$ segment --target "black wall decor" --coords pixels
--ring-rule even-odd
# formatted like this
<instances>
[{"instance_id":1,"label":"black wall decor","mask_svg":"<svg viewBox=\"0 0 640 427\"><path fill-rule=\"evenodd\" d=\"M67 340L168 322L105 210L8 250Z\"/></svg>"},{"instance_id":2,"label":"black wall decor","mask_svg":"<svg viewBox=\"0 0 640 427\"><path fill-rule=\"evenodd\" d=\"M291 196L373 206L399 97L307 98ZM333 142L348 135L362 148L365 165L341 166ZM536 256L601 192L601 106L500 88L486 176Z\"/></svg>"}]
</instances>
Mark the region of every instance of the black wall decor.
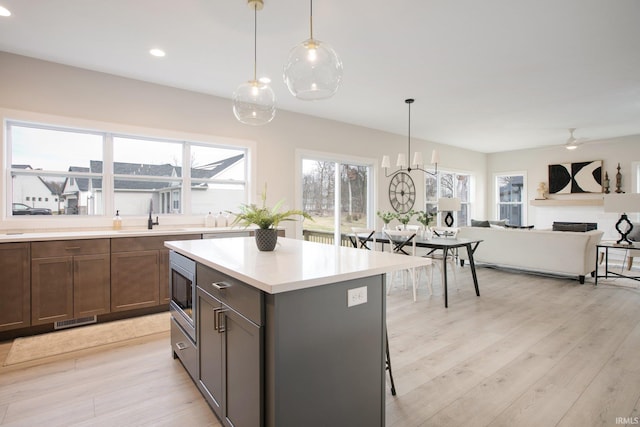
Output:
<instances>
[{"instance_id":1,"label":"black wall decor","mask_svg":"<svg viewBox=\"0 0 640 427\"><path fill-rule=\"evenodd\" d=\"M602 182L602 160L596 161L558 164L549 165L549 194L555 194L584 193L597 193L603 191Z\"/></svg>"}]
</instances>

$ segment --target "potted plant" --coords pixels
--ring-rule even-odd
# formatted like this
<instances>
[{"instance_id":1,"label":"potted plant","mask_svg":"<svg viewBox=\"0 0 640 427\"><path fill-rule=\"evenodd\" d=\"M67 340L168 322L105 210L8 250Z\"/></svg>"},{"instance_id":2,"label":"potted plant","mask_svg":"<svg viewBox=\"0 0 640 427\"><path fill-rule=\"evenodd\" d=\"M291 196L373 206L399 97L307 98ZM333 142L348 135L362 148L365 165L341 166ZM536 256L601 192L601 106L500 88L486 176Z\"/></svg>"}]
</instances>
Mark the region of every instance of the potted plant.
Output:
<instances>
[{"instance_id":1,"label":"potted plant","mask_svg":"<svg viewBox=\"0 0 640 427\"><path fill-rule=\"evenodd\" d=\"M292 221L298 219L294 217L300 217L314 221L311 216L305 212L300 210L288 210L283 212L279 212L281 206L284 200L280 200L273 208L266 207L266 184L261 196L262 202L261 208L254 204L244 204L239 207L240 213L231 213L236 216L231 225L234 226L240 224L246 228L252 225L258 226L255 232L256 245L260 251L273 251L277 242L277 227L281 221Z\"/></svg>"},{"instance_id":2,"label":"potted plant","mask_svg":"<svg viewBox=\"0 0 640 427\"><path fill-rule=\"evenodd\" d=\"M387 229L389 224L392 220L396 218L396 214L391 212L386 212L377 211L377 215L383 222L383 230Z\"/></svg>"},{"instance_id":3,"label":"potted plant","mask_svg":"<svg viewBox=\"0 0 640 427\"><path fill-rule=\"evenodd\" d=\"M428 228L430 223L432 222L434 216L432 213L425 211L418 211L416 216L416 220L421 224L423 225L423 232L422 237L426 237L428 234L430 237L430 232Z\"/></svg>"},{"instance_id":4,"label":"potted plant","mask_svg":"<svg viewBox=\"0 0 640 427\"><path fill-rule=\"evenodd\" d=\"M406 225L410 222L411 218L415 215L415 211L411 210L407 212L402 214L397 214L396 217L401 224L403 225L403 229L406 229Z\"/></svg>"}]
</instances>

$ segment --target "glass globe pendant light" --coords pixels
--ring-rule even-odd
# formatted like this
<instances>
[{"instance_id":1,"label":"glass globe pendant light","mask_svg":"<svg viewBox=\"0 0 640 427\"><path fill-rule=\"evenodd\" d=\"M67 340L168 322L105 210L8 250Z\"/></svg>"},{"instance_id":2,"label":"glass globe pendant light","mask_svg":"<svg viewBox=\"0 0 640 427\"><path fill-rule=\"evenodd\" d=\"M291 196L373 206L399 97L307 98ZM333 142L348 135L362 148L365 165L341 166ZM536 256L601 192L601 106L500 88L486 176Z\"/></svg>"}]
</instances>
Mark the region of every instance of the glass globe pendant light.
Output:
<instances>
[{"instance_id":1,"label":"glass globe pendant light","mask_svg":"<svg viewBox=\"0 0 640 427\"><path fill-rule=\"evenodd\" d=\"M254 9L254 72L253 79L240 85L235 91L233 95L233 111L236 118L242 123L250 125L262 125L268 123L274 118L276 111L275 105L276 103L275 94L268 83L261 81L257 79L257 11L263 9L263 0L248 0L249 7Z\"/></svg>"},{"instance_id":2,"label":"glass globe pendant light","mask_svg":"<svg viewBox=\"0 0 640 427\"><path fill-rule=\"evenodd\" d=\"M310 0L310 38L295 46L290 52L287 62L284 67L284 80L291 94L302 100L316 100L329 98L336 93L341 83L343 74L343 65L337 54L330 45L313 38L313 29L312 0Z\"/></svg>"}]
</instances>

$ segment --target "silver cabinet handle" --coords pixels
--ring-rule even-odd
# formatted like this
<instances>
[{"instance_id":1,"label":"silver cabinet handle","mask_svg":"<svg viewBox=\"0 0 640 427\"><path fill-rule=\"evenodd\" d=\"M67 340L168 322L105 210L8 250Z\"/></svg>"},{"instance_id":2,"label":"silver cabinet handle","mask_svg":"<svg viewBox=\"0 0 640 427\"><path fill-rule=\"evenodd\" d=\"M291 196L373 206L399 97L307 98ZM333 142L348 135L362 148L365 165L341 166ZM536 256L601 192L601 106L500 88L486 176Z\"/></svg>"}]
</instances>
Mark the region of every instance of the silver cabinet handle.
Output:
<instances>
[{"instance_id":1,"label":"silver cabinet handle","mask_svg":"<svg viewBox=\"0 0 640 427\"><path fill-rule=\"evenodd\" d=\"M220 291L222 291L226 289L227 288L231 287L231 285L225 282L213 282L212 285L215 288Z\"/></svg>"},{"instance_id":2,"label":"silver cabinet handle","mask_svg":"<svg viewBox=\"0 0 640 427\"><path fill-rule=\"evenodd\" d=\"M216 308L213 310L214 316L214 326L213 324L214 331L218 331L218 312L220 309L221 308Z\"/></svg>"},{"instance_id":3,"label":"silver cabinet handle","mask_svg":"<svg viewBox=\"0 0 640 427\"><path fill-rule=\"evenodd\" d=\"M225 312L228 310L224 309L219 309L216 315L218 319L217 321L218 325L218 333L223 334L226 330L226 319Z\"/></svg>"},{"instance_id":4,"label":"silver cabinet handle","mask_svg":"<svg viewBox=\"0 0 640 427\"><path fill-rule=\"evenodd\" d=\"M183 342L177 342L175 345L175 347L179 350L183 350L187 348L188 346Z\"/></svg>"},{"instance_id":5,"label":"silver cabinet handle","mask_svg":"<svg viewBox=\"0 0 640 427\"><path fill-rule=\"evenodd\" d=\"M219 307L214 309L214 330L218 331L218 333L224 333L226 329L225 326L225 317L224 313L228 310L222 307Z\"/></svg>"}]
</instances>

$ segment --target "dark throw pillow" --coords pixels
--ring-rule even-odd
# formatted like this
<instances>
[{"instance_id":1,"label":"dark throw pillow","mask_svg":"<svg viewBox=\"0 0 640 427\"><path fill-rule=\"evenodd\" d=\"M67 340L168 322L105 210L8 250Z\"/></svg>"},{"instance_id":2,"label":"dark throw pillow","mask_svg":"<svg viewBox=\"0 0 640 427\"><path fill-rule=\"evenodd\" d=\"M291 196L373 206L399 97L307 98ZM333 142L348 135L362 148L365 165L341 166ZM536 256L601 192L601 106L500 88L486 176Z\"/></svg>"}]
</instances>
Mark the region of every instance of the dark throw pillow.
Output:
<instances>
[{"instance_id":1,"label":"dark throw pillow","mask_svg":"<svg viewBox=\"0 0 640 427\"><path fill-rule=\"evenodd\" d=\"M582 232L586 232L587 230L587 223L565 224L553 223L552 230L555 231L563 231Z\"/></svg>"},{"instance_id":2,"label":"dark throw pillow","mask_svg":"<svg viewBox=\"0 0 640 427\"><path fill-rule=\"evenodd\" d=\"M471 226L474 227L482 227L489 228L490 226L490 222L485 220L483 221L471 219Z\"/></svg>"},{"instance_id":3,"label":"dark throw pillow","mask_svg":"<svg viewBox=\"0 0 640 427\"><path fill-rule=\"evenodd\" d=\"M632 223L633 227L631 231L628 235L627 238L632 241L640 241L640 223Z\"/></svg>"},{"instance_id":4,"label":"dark throw pillow","mask_svg":"<svg viewBox=\"0 0 640 427\"><path fill-rule=\"evenodd\" d=\"M515 225L511 225L507 224L506 223L505 228L518 229L523 229L530 230L534 228L534 225L523 226Z\"/></svg>"}]
</instances>

